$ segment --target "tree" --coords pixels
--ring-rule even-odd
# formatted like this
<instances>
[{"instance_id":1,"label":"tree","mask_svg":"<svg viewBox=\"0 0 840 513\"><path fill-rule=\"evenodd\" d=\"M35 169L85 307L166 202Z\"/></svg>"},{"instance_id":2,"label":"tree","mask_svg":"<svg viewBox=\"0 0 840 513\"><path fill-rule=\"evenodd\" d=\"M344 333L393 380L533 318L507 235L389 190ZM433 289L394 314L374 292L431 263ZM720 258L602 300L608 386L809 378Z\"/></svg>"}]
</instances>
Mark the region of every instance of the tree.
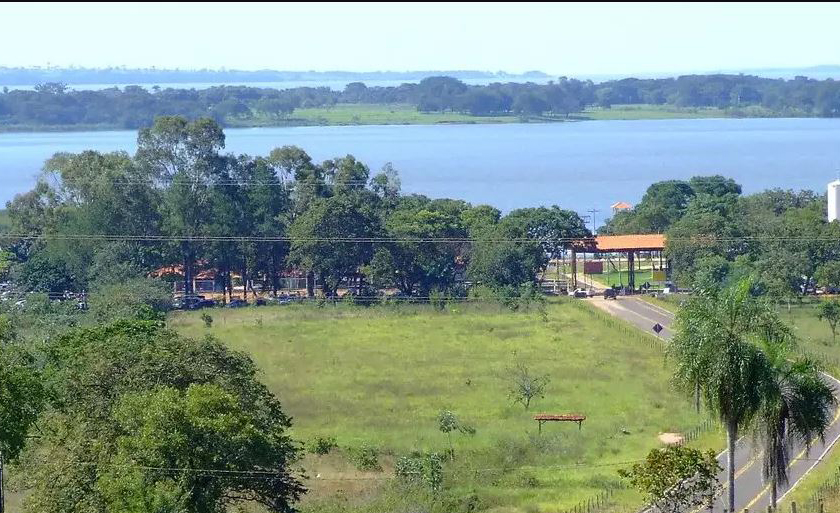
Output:
<instances>
[{"instance_id":1,"label":"tree","mask_svg":"<svg viewBox=\"0 0 840 513\"><path fill-rule=\"evenodd\" d=\"M369 262L373 253L373 244L370 238L378 236L381 229L379 216L371 202L365 200L361 195L344 195L318 200L292 223L289 232L291 238L290 261L317 272L321 280L325 295L333 297L342 279L355 275L361 267Z\"/></svg>"},{"instance_id":2,"label":"tree","mask_svg":"<svg viewBox=\"0 0 840 513\"><path fill-rule=\"evenodd\" d=\"M813 438L822 438L832 422L835 399L830 386L822 379L814 362L802 359L791 362L784 344L771 343L764 346L771 363L771 373L762 391L763 403L755 422L754 433L764 446L762 455L764 479L771 483L771 505L775 511L779 486L785 486L789 483L788 468L790 464L793 442L799 442L809 449Z\"/></svg>"},{"instance_id":3,"label":"tree","mask_svg":"<svg viewBox=\"0 0 840 513\"><path fill-rule=\"evenodd\" d=\"M41 375L37 372L32 356L17 347L11 346L4 340L0 346L0 455L7 460L15 460L26 444L28 433L42 411L46 398Z\"/></svg>"},{"instance_id":4,"label":"tree","mask_svg":"<svg viewBox=\"0 0 840 513\"><path fill-rule=\"evenodd\" d=\"M257 367L246 355L232 351L210 337L200 340L187 339L166 328L161 321L123 321L70 331L47 341L44 353L44 380L50 400L48 413L39 419L42 435L23 457L21 468L25 479L32 484L32 495L27 499L26 511L48 513L71 511L116 511L143 512L157 509L198 513L218 511L229 501L256 501L271 511L290 512L304 489L289 468L300 452L287 433L291 423L276 397L256 379ZM204 470L200 472L155 470L147 467ZM240 479L255 474L266 479Z\"/></svg>"},{"instance_id":5,"label":"tree","mask_svg":"<svg viewBox=\"0 0 840 513\"><path fill-rule=\"evenodd\" d=\"M840 301L833 299L820 302L818 309L818 317L820 320L824 320L828 323L832 333L832 340L836 345L836 335L837 325L840 320Z\"/></svg>"},{"instance_id":6,"label":"tree","mask_svg":"<svg viewBox=\"0 0 840 513\"><path fill-rule=\"evenodd\" d=\"M818 267L815 273L815 278L818 284L827 287L840 288L840 261L828 261Z\"/></svg>"},{"instance_id":7,"label":"tree","mask_svg":"<svg viewBox=\"0 0 840 513\"><path fill-rule=\"evenodd\" d=\"M509 378L511 381L509 391L509 397L513 402L522 404L526 410L530 408L531 401L536 398L543 398L546 387L550 380L548 375L534 375L529 368L519 361L514 367L508 369Z\"/></svg>"},{"instance_id":8,"label":"tree","mask_svg":"<svg viewBox=\"0 0 840 513\"><path fill-rule=\"evenodd\" d=\"M116 406L114 422L117 431L113 466L106 468L98 479L104 500L112 511L144 512L150 503L175 503L185 512L217 511L227 503L245 501L257 502L272 512L293 512L291 503L304 490L283 469L288 443L281 425L268 422L259 413L246 410L236 396L213 384L192 384L184 390L165 388L124 395ZM143 469L142 467L218 469L217 473L169 473ZM260 479L242 479L254 471L259 472Z\"/></svg>"},{"instance_id":9,"label":"tree","mask_svg":"<svg viewBox=\"0 0 840 513\"><path fill-rule=\"evenodd\" d=\"M720 469L713 451L703 452L697 449L676 445L664 447L651 450L643 463L637 463L628 469L619 469L619 475L627 480L645 496L647 502L655 507L659 513L681 513L710 503L720 488L716 475Z\"/></svg>"},{"instance_id":10,"label":"tree","mask_svg":"<svg viewBox=\"0 0 840 513\"><path fill-rule=\"evenodd\" d=\"M763 391L771 376L771 366L764 352L754 344L754 340L781 340L789 336L789 330L778 318L776 313L770 305L751 296L753 283L747 279L721 291L693 297L684 304L677 316L677 334L669 347L669 354L676 364L675 381L695 392L699 388L707 406L718 416L726 429L728 446L728 510L735 511L735 445L739 431L749 426L761 409L764 399Z\"/></svg>"},{"instance_id":11,"label":"tree","mask_svg":"<svg viewBox=\"0 0 840 513\"><path fill-rule=\"evenodd\" d=\"M720 197L729 194L737 196L741 194L742 190L741 186L732 179L724 177L720 175L714 175L710 176L694 176L688 182L695 195L704 194Z\"/></svg>"},{"instance_id":12,"label":"tree","mask_svg":"<svg viewBox=\"0 0 840 513\"><path fill-rule=\"evenodd\" d=\"M211 211L211 201L210 186L213 179L218 176L221 163L219 151L224 148L225 137L221 127L212 119L200 119L192 123L181 117L162 117L156 119L152 127L140 130L138 136L138 148L135 158L140 166L152 176L169 186L164 191L162 204L164 232L178 240L175 244L183 264L184 292L191 293L195 262L199 249L198 244L187 238L204 236Z\"/></svg>"},{"instance_id":13,"label":"tree","mask_svg":"<svg viewBox=\"0 0 840 513\"><path fill-rule=\"evenodd\" d=\"M426 206L417 210L410 208L399 208L389 215L385 222L387 237L393 240L376 249L370 267L370 271L375 283L384 286L396 285L403 294L411 295L418 291L423 295L427 295L434 289L445 290L454 283L456 260L459 243L442 241L438 242L429 239L463 238L466 234L457 216L434 209L430 204Z\"/></svg>"}]
</instances>

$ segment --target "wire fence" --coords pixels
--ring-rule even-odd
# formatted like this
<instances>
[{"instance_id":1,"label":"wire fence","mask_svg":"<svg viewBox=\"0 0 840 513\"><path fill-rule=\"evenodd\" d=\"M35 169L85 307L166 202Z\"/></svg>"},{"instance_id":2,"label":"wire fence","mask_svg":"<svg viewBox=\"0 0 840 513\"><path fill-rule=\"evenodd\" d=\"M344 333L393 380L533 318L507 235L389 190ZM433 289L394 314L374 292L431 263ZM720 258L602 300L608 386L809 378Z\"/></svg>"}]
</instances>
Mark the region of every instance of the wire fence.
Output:
<instances>
[{"instance_id":1,"label":"wire fence","mask_svg":"<svg viewBox=\"0 0 840 513\"><path fill-rule=\"evenodd\" d=\"M825 513L836 511L837 506L840 506L840 468L838 468L831 476L827 478L807 500L797 508L797 513ZM827 507L835 509L826 509Z\"/></svg>"}]
</instances>

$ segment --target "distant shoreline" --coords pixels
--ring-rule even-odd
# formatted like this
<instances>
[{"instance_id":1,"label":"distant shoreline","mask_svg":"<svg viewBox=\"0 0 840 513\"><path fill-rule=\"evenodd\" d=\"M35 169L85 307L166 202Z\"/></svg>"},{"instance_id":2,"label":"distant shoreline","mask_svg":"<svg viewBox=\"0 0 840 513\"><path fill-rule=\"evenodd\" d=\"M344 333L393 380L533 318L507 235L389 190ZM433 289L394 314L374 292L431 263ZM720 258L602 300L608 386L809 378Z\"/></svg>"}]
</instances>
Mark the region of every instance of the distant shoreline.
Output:
<instances>
[{"instance_id":1,"label":"distant shoreline","mask_svg":"<svg viewBox=\"0 0 840 513\"><path fill-rule=\"evenodd\" d=\"M228 120L223 128L231 129L333 126L447 125L510 124L537 124L593 121L707 119L780 118L817 118L813 116L785 116L762 112L746 115L724 109L706 108L664 108L660 106L632 105L614 107L610 109L590 109L564 117L535 116L523 117L514 115L494 116L475 116L457 113L425 113L404 105L348 105L325 108L297 109L293 115L285 118L273 119L253 117ZM68 125L0 125L0 134L13 133L64 133L81 132L136 131L137 129L114 125L97 125L76 124Z\"/></svg>"}]
</instances>

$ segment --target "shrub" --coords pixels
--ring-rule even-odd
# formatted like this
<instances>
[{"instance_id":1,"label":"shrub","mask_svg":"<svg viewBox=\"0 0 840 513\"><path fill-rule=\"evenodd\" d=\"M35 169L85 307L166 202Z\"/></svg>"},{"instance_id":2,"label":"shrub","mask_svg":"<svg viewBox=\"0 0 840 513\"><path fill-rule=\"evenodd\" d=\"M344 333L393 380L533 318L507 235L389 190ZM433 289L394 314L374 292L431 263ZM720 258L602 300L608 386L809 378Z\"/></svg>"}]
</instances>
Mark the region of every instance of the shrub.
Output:
<instances>
[{"instance_id":1,"label":"shrub","mask_svg":"<svg viewBox=\"0 0 840 513\"><path fill-rule=\"evenodd\" d=\"M349 448L348 452L350 453L351 459L358 470L363 471L381 471L382 469L378 460L378 449L367 444L363 444L356 448Z\"/></svg>"},{"instance_id":2,"label":"shrub","mask_svg":"<svg viewBox=\"0 0 840 513\"><path fill-rule=\"evenodd\" d=\"M204 311L201 315L201 319L203 322L206 328L211 328L213 323L213 319L212 316L205 312Z\"/></svg>"},{"instance_id":3,"label":"shrub","mask_svg":"<svg viewBox=\"0 0 840 513\"><path fill-rule=\"evenodd\" d=\"M333 449L337 448L335 437L325 437L317 436L311 440L307 446L308 452L318 455L326 455Z\"/></svg>"}]
</instances>

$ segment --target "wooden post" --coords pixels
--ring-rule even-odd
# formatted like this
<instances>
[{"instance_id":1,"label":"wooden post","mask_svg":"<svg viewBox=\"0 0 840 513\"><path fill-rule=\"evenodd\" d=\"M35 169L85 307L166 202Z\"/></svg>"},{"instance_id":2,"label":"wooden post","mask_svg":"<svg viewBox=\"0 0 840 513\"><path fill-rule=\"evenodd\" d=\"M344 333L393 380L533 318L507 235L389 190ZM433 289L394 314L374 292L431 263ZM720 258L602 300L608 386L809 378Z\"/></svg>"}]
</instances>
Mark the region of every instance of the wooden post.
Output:
<instances>
[{"instance_id":1,"label":"wooden post","mask_svg":"<svg viewBox=\"0 0 840 513\"><path fill-rule=\"evenodd\" d=\"M795 501L791 503L791 513L797 513L797 506Z\"/></svg>"},{"instance_id":2,"label":"wooden post","mask_svg":"<svg viewBox=\"0 0 840 513\"><path fill-rule=\"evenodd\" d=\"M819 500L818 513L825 513L824 508L824 504L823 499L821 499Z\"/></svg>"}]
</instances>

